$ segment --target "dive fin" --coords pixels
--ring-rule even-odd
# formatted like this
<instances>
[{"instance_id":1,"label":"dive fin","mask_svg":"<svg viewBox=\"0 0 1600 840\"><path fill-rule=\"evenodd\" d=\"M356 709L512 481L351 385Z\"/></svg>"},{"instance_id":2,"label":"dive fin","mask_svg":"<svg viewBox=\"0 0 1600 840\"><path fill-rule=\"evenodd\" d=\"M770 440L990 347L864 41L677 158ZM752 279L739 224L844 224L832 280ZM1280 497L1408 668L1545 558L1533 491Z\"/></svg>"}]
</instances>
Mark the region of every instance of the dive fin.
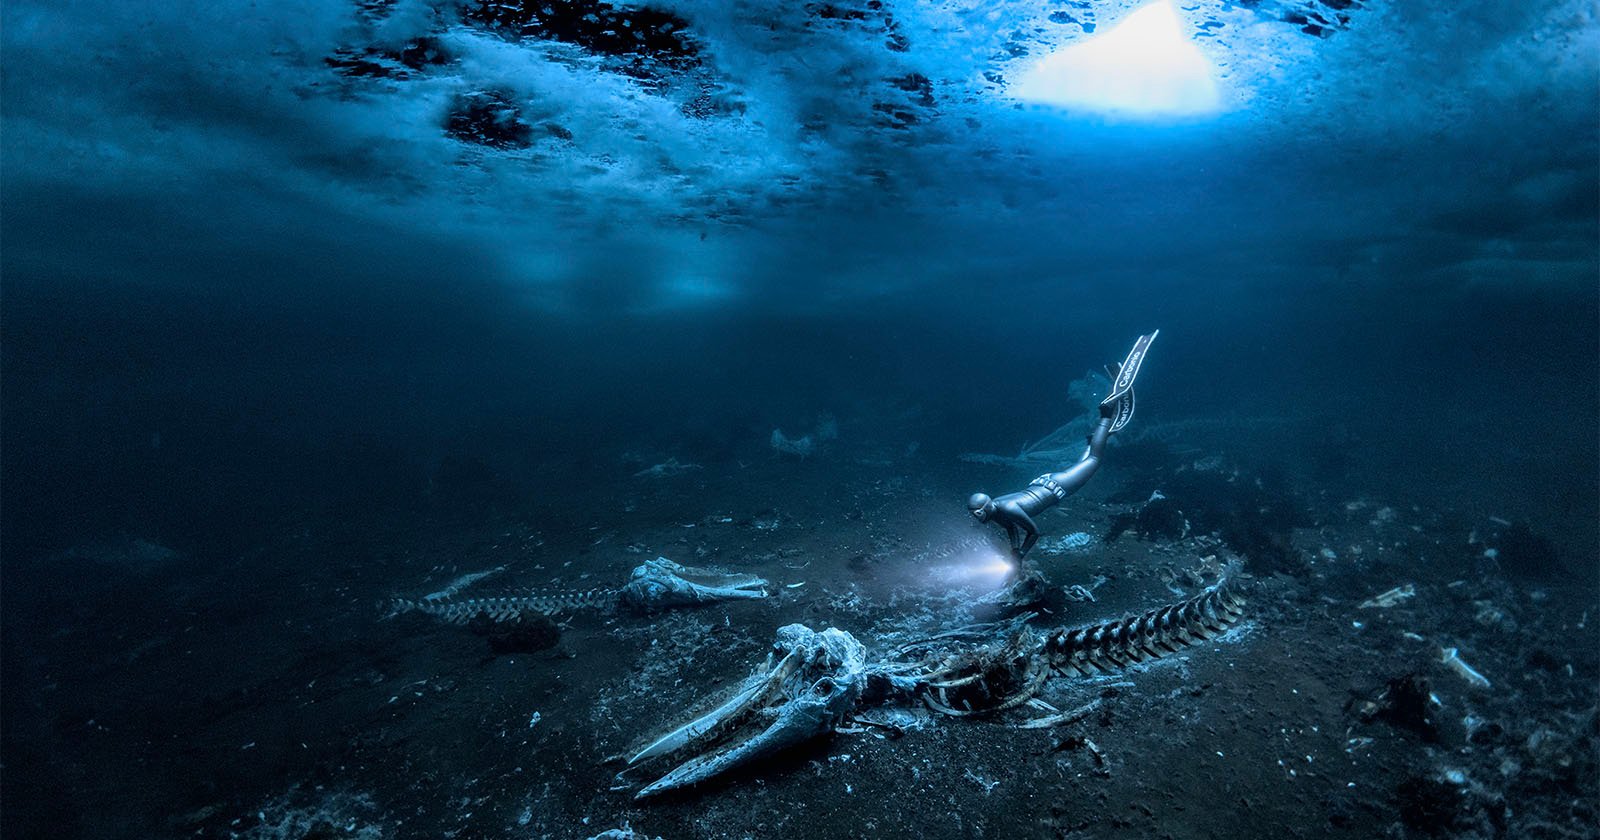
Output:
<instances>
[{"instance_id":1,"label":"dive fin","mask_svg":"<svg viewBox=\"0 0 1600 840\"><path fill-rule=\"evenodd\" d=\"M1117 369L1117 375L1112 381L1112 388L1103 401L1101 405L1111 405L1120 400L1124 393L1131 389L1150 345L1159 334L1158 330L1146 335L1140 336L1124 361Z\"/></svg>"},{"instance_id":2,"label":"dive fin","mask_svg":"<svg viewBox=\"0 0 1600 840\"><path fill-rule=\"evenodd\" d=\"M1112 421L1107 434L1113 434L1123 428L1130 422L1134 412L1135 404L1135 391L1129 387L1106 414Z\"/></svg>"},{"instance_id":3,"label":"dive fin","mask_svg":"<svg viewBox=\"0 0 1600 840\"><path fill-rule=\"evenodd\" d=\"M1101 403L1103 415L1112 419L1110 432L1114 433L1126 426L1133 416L1135 406L1133 385L1150 345L1160 333L1156 330L1149 334L1140 336L1122 364L1106 366L1113 386Z\"/></svg>"}]
</instances>

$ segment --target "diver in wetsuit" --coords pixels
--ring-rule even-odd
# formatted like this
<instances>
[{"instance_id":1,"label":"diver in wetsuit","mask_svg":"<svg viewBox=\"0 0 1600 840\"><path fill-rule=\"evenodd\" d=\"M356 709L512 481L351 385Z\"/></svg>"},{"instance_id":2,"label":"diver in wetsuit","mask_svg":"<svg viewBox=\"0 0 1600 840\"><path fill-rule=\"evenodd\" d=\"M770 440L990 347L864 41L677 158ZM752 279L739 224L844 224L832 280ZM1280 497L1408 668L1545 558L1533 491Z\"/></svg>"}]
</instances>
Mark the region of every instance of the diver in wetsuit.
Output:
<instances>
[{"instance_id":1,"label":"diver in wetsuit","mask_svg":"<svg viewBox=\"0 0 1600 840\"><path fill-rule=\"evenodd\" d=\"M1042 475L1030 482L1024 490L992 499L984 493L975 493L968 500L969 509L979 523L995 522L1003 526L1008 535L1013 553L1019 563L1039 539L1040 532L1033 518L1082 488L1098 469L1104 448L1110 435L1123 428L1131 419L1134 408L1133 384L1149 346L1158 335L1158 331L1140 337L1121 366L1107 368L1113 386L1099 406L1100 418L1088 438L1086 451L1075 464L1063 471Z\"/></svg>"}]
</instances>

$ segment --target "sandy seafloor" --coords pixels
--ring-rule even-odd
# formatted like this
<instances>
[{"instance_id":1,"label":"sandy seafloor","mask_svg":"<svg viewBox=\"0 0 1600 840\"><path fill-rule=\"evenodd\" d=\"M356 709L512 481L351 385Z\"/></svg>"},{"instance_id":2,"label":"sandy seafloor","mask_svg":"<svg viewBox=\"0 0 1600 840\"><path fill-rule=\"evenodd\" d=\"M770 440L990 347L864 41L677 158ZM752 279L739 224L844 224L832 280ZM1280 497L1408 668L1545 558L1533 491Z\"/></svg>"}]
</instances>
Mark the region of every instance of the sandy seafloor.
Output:
<instances>
[{"instance_id":1,"label":"sandy seafloor","mask_svg":"<svg viewBox=\"0 0 1600 840\"><path fill-rule=\"evenodd\" d=\"M889 436L872 443L847 422L842 440L806 460L779 457L755 443L737 459L672 476L587 483L550 475L560 493L528 502L436 506L405 515L315 514L244 556L191 558L133 542L31 560L27 572L44 584L6 591L6 838L588 837L626 824L649 837L1595 837L1599 613L1589 557L1547 557L1543 543L1494 520L1493 500L1440 497L1423 484L1355 479L1335 492L1297 467L1217 450L1149 443L1114 448L1094 484L1042 520L1047 541L1078 531L1094 538L1081 549L1031 557L1056 588L1104 579L1092 604L1052 597L1040 626L1088 623L1176 600L1205 584L1203 556L1227 560L1250 540L1247 621L1218 640L1104 679L1054 679L1044 696L1062 709L1100 696L1103 712L1086 722L1046 731L1010 728L1026 714L966 721L927 715L901 737L839 733L797 754L692 793L638 803L608 759L716 704L759 663L781 624L843 627L881 654L889 631L935 630L990 616L946 575L978 537L960 505L971 490L1024 484L1031 471L927 457ZM463 574L504 566L474 594L619 585L633 566L654 556L767 576L775 598L646 616L596 609L559 616L560 643L542 651L496 655L479 634L417 614L386 618L386 598L427 594ZM1159 489L1190 520L1190 535L1108 534ZM1434 702L1372 717L1387 685L1414 675ZM1448 646L1493 682L1476 690L1439 661ZM1416 595L1386 609L1358 608L1366 598L1407 583ZM643 463L618 457L614 474L627 477ZM1222 522L1234 545L1203 531Z\"/></svg>"}]
</instances>

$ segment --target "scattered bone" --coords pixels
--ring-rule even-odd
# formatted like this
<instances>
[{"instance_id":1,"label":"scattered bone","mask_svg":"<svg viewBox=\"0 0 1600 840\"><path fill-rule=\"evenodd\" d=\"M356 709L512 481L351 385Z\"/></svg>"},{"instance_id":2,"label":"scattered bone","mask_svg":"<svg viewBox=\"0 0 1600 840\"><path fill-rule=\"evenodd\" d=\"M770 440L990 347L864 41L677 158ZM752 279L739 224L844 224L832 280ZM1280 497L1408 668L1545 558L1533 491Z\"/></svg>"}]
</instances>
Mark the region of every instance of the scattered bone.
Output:
<instances>
[{"instance_id":1,"label":"scattered bone","mask_svg":"<svg viewBox=\"0 0 1600 840\"><path fill-rule=\"evenodd\" d=\"M1444 665L1467 681L1472 687L1480 689L1487 689L1491 688L1491 682L1482 674L1470 666L1461 659L1457 647L1441 648L1441 661Z\"/></svg>"},{"instance_id":2,"label":"scattered bone","mask_svg":"<svg viewBox=\"0 0 1600 840\"><path fill-rule=\"evenodd\" d=\"M1106 582L1107 578L1102 575L1097 575L1088 587L1076 584L1064 588L1063 593L1070 600L1076 602L1087 602L1092 603L1097 602L1093 592Z\"/></svg>"},{"instance_id":3,"label":"scattered bone","mask_svg":"<svg viewBox=\"0 0 1600 840\"><path fill-rule=\"evenodd\" d=\"M1097 699L1076 709L1036 719L1014 726L1020 729L1039 729L1071 724L1079 722L1098 712L1102 705L1102 701Z\"/></svg>"},{"instance_id":4,"label":"scattered bone","mask_svg":"<svg viewBox=\"0 0 1600 840\"><path fill-rule=\"evenodd\" d=\"M972 772L970 768L964 769L964 778L974 782L982 788L986 796L992 794L993 789L998 786L1000 782L998 780L990 781Z\"/></svg>"},{"instance_id":5,"label":"scattered bone","mask_svg":"<svg viewBox=\"0 0 1600 840\"><path fill-rule=\"evenodd\" d=\"M422 601L440 601L448 599L454 596L462 590L481 580L486 579L504 571L504 566L498 566L491 569L467 574L461 576L452 581L440 590L423 597Z\"/></svg>"},{"instance_id":6,"label":"scattered bone","mask_svg":"<svg viewBox=\"0 0 1600 840\"><path fill-rule=\"evenodd\" d=\"M621 827L608 830L589 838L588 840L662 840L658 837L652 837L636 830L631 827L628 822L624 821Z\"/></svg>"},{"instance_id":7,"label":"scattered bone","mask_svg":"<svg viewBox=\"0 0 1600 840\"><path fill-rule=\"evenodd\" d=\"M871 730L881 730L881 732L873 732L881 737L898 738L904 735L906 731L904 727L891 723L879 722L864 718L853 717L848 720L851 725L847 727L836 727L835 732L845 734L858 734L867 732Z\"/></svg>"},{"instance_id":8,"label":"scattered bone","mask_svg":"<svg viewBox=\"0 0 1600 840\"><path fill-rule=\"evenodd\" d=\"M1389 608L1410 599L1415 596L1415 586L1410 583L1393 588L1366 600L1359 605L1359 609L1384 608Z\"/></svg>"},{"instance_id":9,"label":"scattered bone","mask_svg":"<svg viewBox=\"0 0 1600 840\"><path fill-rule=\"evenodd\" d=\"M674 456L665 461L634 473L635 478L658 478L673 477L684 473L703 469L699 464L679 462Z\"/></svg>"},{"instance_id":10,"label":"scattered bone","mask_svg":"<svg viewBox=\"0 0 1600 840\"><path fill-rule=\"evenodd\" d=\"M1059 538L1042 540L1036 547L1041 553L1052 555L1074 552L1089 547L1093 542L1093 537L1085 532L1075 532L1063 536Z\"/></svg>"}]
</instances>

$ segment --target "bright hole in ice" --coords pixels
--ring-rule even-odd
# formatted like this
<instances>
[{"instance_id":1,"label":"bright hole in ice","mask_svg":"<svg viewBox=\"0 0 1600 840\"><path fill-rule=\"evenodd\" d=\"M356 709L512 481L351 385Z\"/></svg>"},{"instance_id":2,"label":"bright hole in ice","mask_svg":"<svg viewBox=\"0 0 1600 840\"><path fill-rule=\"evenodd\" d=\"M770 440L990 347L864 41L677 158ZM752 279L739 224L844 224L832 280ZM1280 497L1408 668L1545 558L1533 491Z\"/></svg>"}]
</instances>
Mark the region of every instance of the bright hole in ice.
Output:
<instances>
[{"instance_id":1,"label":"bright hole in ice","mask_svg":"<svg viewBox=\"0 0 1600 840\"><path fill-rule=\"evenodd\" d=\"M1184 27L1170 1L1157 0L1134 11L1103 34L1069 45L1043 58L1018 78L1011 91L1020 99L1047 104L1142 116L1199 115L1217 111L1221 100L1210 62L1184 33Z\"/></svg>"}]
</instances>

